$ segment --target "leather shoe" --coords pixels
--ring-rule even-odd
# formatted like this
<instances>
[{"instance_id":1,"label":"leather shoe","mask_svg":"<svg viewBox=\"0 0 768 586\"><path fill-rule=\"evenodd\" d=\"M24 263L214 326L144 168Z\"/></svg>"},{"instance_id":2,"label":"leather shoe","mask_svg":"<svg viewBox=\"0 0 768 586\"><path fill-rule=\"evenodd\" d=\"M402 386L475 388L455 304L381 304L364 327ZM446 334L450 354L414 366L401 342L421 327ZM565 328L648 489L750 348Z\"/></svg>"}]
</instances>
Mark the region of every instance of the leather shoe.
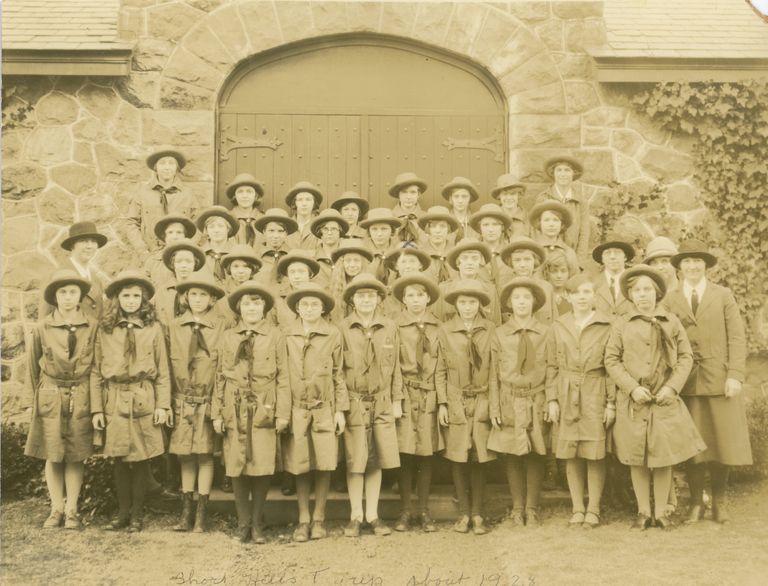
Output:
<instances>
[{"instance_id":1,"label":"leather shoe","mask_svg":"<svg viewBox=\"0 0 768 586\"><path fill-rule=\"evenodd\" d=\"M639 513L635 518L631 527L631 529L635 529L643 531L647 529L651 526L651 518L645 514Z\"/></svg>"},{"instance_id":2,"label":"leather shoe","mask_svg":"<svg viewBox=\"0 0 768 586\"><path fill-rule=\"evenodd\" d=\"M314 540L318 540L327 537L327 531L323 521L315 520L317 521L313 521L310 527L310 539Z\"/></svg>"},{"instance_id":3,"label":"leather shoe","mask_svg":"<svg viewBox=\"0 0 768 586\"><path fill-rule=\"evenodd\" d=\"M730 515L726 507L722 505L714 506L714 504L712 510L713 520L716 522L722 524L729 524L732 520Z\"/></svg>"},{"instance_id":4,"label":"leather shoe","mask_svg":"<svg viewBox=\"0 0 768 586\"><path fill-rule=\"evenodd\" d=\"M398 518L396 523L394 527L395 531L404 532L408 530L410 526L411 516L410 512L402 512Z\"/></svg>"},{"instance_id":5,"label":"leather shoe","mask_svg":"<svg viewBox=\"0 0 768 586\"><path fill-rule=\"evenodd\" d=\"M344 531L344 535L347 537L359 537L360 535L361 521L357 519L352 519L347 526Z\"/></svg>"},{"instance_id":6,"label":"leather shoe","mask_svg":"<svg viewBox=\"0 0 768 586\"><path fill-rule=\"evenodd\" d=\"M238 527L232 538L240 543L247 543L250 539L251 531L251 527Z\"/></svg>"},{"instance_id":7,"label":"leather shoe","mask_svg":"<svg viewBox=\"0 0 768 586\"><path fill-rule=\"evenodd\" d=\"M386 536L391 534L391 530L381 519L377 518L370 522L370 525L373 531L374 535L379 536Z\"/></svg>"},{"instance_id":8,"label":"leather shoe","mask_svg":"<svg viewBox=\"0 0 768 586\"><path fill-rule=\"evenodd\" d=\"M420 519L422 530L425 532L436 532L437 530L436 526L434 522L431 518L427 512L420 514Z\"/></svg>"},{"instance_id":9,"label":"leather shoe","mask_svg":"<svg viewBox=\"0 0 768 586\"><path fill-rule=\"evenodd\" d=\"M308 523L300 523L296 528L293 533L293 540L297 542L306 542L309 540L309 536L310 528Z\"/></svg>"},{"instance_id":10,"label":"leather shoe","mask_svg":"<svg viewBox=\"0 0 768 586\"><path fill-rule=\"evenodd\" d=\"M470 521L469 516L463 514L456 522L453 527L453 530L460 533L468 533L469 529Z\"/></svg>"},{"instance_id":11,"label":"leather shoe","mask_svg":"<svg viewBox=\"0 0 768 586\"><path fill-rule=\"evenodd\" d=\"M656 526L664 530L669 530L673 528L674 524L670 518L665 515L656 519Z\"/></svg>"},{"instance_id":12,"label":"leather shoe","mask_svg":"<svg viewBox=\"0 0 768 586\"><path fill-rule=\"evenodd\" d=\"M686 524L693 524L697 523L704 518L704 514L705 510L702 505L692 505L689 510L687 517L685 521Z\"/></svg>"},{"instance_id":13,"label":"leather shoe","mask_svg":"<svg viewBox=\"0 0 768 586\"><path fill-rule=\"evenodd\" d=\"M252 526L250 532L252 543L261 545L266 543L266 537L263 532L263 528L260 524L255 526Z\"/></svg>"},{"instance_id":14,"label":"leather shoe","mask_svg":"<svg viewBox=\"0 0 768 586\"><path fill-rule=\"evenodd\" d=\"M473 533L476 535L485 535L488 531L486 526L485 526L483 517L479 516L480 515L476 515L472 517L472 523Z\"/></svg>"},{"instance_id":15,"label":"leather shoe","mask_svg":"<svg viewBox=\"0 0 768 586\"><path fill-rule=\"evenodd\" d=\"M117 531L125 528L129 526L130 522L130 518L117 516L110 521L105 527L105 530L112 531Z\"/></svg>"}]
</instances>

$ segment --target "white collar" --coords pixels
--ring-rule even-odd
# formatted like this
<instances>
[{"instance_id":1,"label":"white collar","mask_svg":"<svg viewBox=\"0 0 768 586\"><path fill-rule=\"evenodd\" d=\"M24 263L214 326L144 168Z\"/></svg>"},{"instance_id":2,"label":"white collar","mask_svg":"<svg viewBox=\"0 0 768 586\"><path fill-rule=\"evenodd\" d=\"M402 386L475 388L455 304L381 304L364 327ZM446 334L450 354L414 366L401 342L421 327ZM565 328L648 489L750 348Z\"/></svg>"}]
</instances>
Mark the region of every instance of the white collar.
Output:
<instances>
[{"instance_id":1,"label":"white collar","mask_svg":"<svg viewBox=\"0 0 768 586\"><path fill-rule=\"evenodd\" d=\"M683 280L683 293L687 301L690 303L691 297L694 290L695 290L697 294L700 302L703 297L706 287L707 283L706 278L702 278L696 285L695 287L690 285L687 281Z\"/></svg>"}]
</instances>

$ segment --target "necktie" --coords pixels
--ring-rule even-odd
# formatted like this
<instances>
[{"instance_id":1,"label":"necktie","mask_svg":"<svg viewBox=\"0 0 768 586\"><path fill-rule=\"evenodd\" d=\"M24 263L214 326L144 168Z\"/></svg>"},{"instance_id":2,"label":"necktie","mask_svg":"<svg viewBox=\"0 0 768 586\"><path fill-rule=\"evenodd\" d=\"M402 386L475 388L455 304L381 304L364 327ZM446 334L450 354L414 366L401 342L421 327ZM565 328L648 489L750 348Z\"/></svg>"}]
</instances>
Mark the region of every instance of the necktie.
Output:
<instances>
[{"instance_id":1,"label":"necktie","mask_svg":"<svg viewBox=\"0 0 768 586\"><path fill-rule=\"evenodd\" d=\"M72 324L67 323L65 327L67 328L67 340L68 358L72 359L75 353L77 342L76 332L77 330L77 326Z\"/></svg>"},{"instance_id":2,"label":"necktie","mask_svg":"<svg viewBox=\"0 0 768 586\"><path fill-rule=\"evenodd\" d=\"M475 330L464 330L468 340L468 354L470 369L470 380L474 379L475 374L479 371L482 366L482 357L474 339Z\"/></svg>"},{"instance_id":3,"label":"necktie","mask_svg":"<svg viewBox=\"0 0 768 586\"><path fill-rule=\"evenodd\" d=\"M249 217L242 217L238 220L244 224L243 229L245 235L245 239L247 244L252 246L254 242L256 232L254 226L255 218Z\"/></svg>"},{"instance_id":4,"label":"necktie","mask_svg":"<svg viewBox=\"0 0 768 586\"><path fill-rule=\"evenodd\" d=\"M375 272L376 278L382 283L386 285L387 284L388 270L385 263L384 253L378 252L375 254L375 258L378 262Z\"/></svg>"},{"instance_id":5,"label":"necktie","mask_svg":"<svg viewBox=\"0 0 768 586\"><path fill-rule=\"evenodd\" d=\"M693 315L695 316L697 312L699 304L699 300L697 290L693 288L691 295L691 307Z\"/></svg>"},{"instance_id":6,"label":"necktie","mask_svg":"<svg viewBox=\"0 0 768 586\"><path fill-rule=\"evenodd\" d=\"M674 343L663 328L658 318L644 315L637 315L636 317L651 324L651 349L650 351L652 363L648 379L641 379L639 383L650 389L654 390L661 387L665 380L667 370L674 362L671 353L674 347Z\"/></svg>"},{"instance_id":7,"label":"necktie","mask_svg":"<svg viewBox=\"0 0 768 586\"><path fill-rule=\"evenodd\" d=\"M165 188L157 183L153 189L159 192L160 196L160 202L163 209L164 215L166 215L169 213L168 208L168 203L167 194L174 193L178 191L178 187L172 186Z\"/></svg>"},{"instance_id":8,"label":"necktie","mask_svg":"<svg viewBox=\"0 0 768 586\"><path fill-rule=\"evenodd\" d=\"M136 342L134 329L135 325L129 322L123 322L119 325L126 330L126 333L124 345L124 350L125 356L136 360Z\"/></svg>"},{"instance_id":9,"label":"necktie","mask_svg":"<svg viewBox=\"0 0 768 586\"><path fill-rule=\"evenodd\" d=\"M211 250L206 251L206 253L209 256L214 259L214 265L213 272L214 276L218 281L223 282L225 279L225 274L221 262L221 260L225 253L221 253Z\"/></svg>"},{"instance_id":10,"label":"necktie","mask_svg":"<svg viewBox=\"0 0 768 586\"><path fill-rule=\"evenodd\" d=\"M399 239L405 243L415 242L417 237L412 227L412 222L417 220L417 216L411 213L397 218L402 221L402 226L399 232Z\"/></svg>"},{"instance_id":11,"label":"necktie","mask_svg":"<svg viewBox=\"0 0 768 586\"><path fill-rule=\"evenodd\" d=\"M616 280L614 277L610 277L609 284L610 291L612 300L615 302L616 300L616 292L615 290Z\"/></svg>"},{"instance_id":12,"label":"necktie","mask_svg":"<svg viewBox=\"0 0 768 586\"><path fill-rule=\"evenodd\" d=\"M254 340L254 335L257 333L253 330L246 330L241 334L244 336L239 345L236 354L236 363L243 361L249 362L249 377L251 370L250 366L253 362Z\"/></svg>"},{"instance_id":13,"label":"necktie","mask_svg":"<svg viewBox=\"0 0 768 586\"><path fill-rule=\"evenodd\" d=\"M366 345L364 354L363 375L367 375L373 366L376 359L375 346L373 342L373 327L364 329L366 337Z\"/></svg>"},{"instance_id":14,"label":"necktie","mask_svg":"<svg viewBox=\"0 0 768 586\"><path fill-rule=\"evenodd\" d=\"M438 268L437 275L438 283L446 281L450 279L450 274L447 267L446 262L446 257L444 256L434 254L430 256L433 262Z\"/></svg>"},{"instance_id":15,"label":"necktie","mask_svg":"<svg viewBox=\"0 0 768 586\"><path fill-rule=\"evenodd\" d=\"M271 279L273 283L276 283L278 279L277 264L283 254L288 254L284 251L280 250L273 250L265 253L273 258L271 274Z\"/></svg>"},{"instance_id":16,"label":"necktie","mask_svg":"<svg viewBox=\"0 0 768 586\"><path fill-rule=\"evenodd\" d=\"M192 330L190 338L188 357L188 369L191 373L192 369L192 365L197 354L201 350L210 357L210 352L202 332L202 324L194 323L190 325Z\"/></svg>"},{"instance_id":17,"label":"necktie","mask_svg":"<svg viewBox=\"0 0 768 586\"><path fill-rule=\"evenodd\" d=\"M426 325L422 322L417 322L416 326L418 331L418 336L416 348L417 368L418 375L421 375L423 371L423 365L426 359L425 356L431 355L430 348L430 344L426 334Z\"/></svg>"},{"instance_id":18,"label":"necktie","mask_svg":"<svg viewBox=\"0 0 768 586\"><path fill-rule=\"evenodd\" d=\"M527 330L523 329L520 334L520 338L518 348L517 364L516 366L517 372L521 375L527 374L532 368L535 358L535 349Z\"/></svg>"},{"instance_id":19,"label":"necktie","mask_svg":"<svg viewBox=\"0 0 768 586\"><path fill-rule=\"evenodd\" d=\"M174 298L174 305L173 309L174 313L174 317L178 317L182 315L186 310L186 304L183 302L181 293L176 290Z\"/></svg>"}]
</instances>

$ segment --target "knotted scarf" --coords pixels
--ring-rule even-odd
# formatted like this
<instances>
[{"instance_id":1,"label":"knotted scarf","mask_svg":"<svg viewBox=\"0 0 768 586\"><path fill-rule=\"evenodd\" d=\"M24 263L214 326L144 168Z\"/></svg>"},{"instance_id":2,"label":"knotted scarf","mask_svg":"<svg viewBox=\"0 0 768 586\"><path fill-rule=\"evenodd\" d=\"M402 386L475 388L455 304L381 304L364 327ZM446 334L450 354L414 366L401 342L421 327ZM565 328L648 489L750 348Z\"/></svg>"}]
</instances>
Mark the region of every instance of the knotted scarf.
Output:
<instances>
[{"instance_id":1,"label":"knotted scarf","mask_svg":"<svg viewBox=\"0 0 768 586\"><path fill-rule=\"evenodd\" d=\"M191 376L192 366L198 351L203 351L206 355L210 357L210 352L202 332L203 324L196 322L192 322L188 324L191 328L191 332L188 355L188 369Z\"/></svg>"},{"instance_id":2,"label":"knotted scarf","mask_svg":"<svg viewBox=\"0 0 768 586\"><path fill-rule=\"evenodd\" d=\"M223 257L227 253L222 253L212 250L207 250L206 255L214 259L214 263L213 272L214 276L218 281L222 282L225 278L225 273L221 261Z\"/></svg>"},{"instance_id":3,"label":"knotted scarf","mask_svg":"<svg viewBox=\"0 0 768 586\"><path fill-rule=\"evenodd\" d=\"M124 321L118 325L126 330L124 349L125 356L135 360L137 356L136 349L135 326L136 325L130 322Z\"/></svg>"},{"instance_id":4,"label":"knotted scarf","mask_svg":"<svg viewBox=\"0 0 768 586\"><path fill-rule=\"evenodd\" d=\"M168 201L167 194L172 194L180 191L179 188L174 185L169 186L171 187L166 188L159 184L156 184L153 188L153 190L158 191L160 195L160 202L162 206L164 215L168 215Z\"/></svg>"}]
</instances>

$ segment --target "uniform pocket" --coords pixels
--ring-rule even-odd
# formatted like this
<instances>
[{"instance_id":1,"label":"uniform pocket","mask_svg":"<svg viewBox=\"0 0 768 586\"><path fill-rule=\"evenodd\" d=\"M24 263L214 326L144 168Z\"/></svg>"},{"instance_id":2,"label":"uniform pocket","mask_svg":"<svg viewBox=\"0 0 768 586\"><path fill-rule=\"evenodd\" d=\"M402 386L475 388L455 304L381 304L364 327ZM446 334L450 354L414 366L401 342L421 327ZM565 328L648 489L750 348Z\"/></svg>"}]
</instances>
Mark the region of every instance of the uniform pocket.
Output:
<instances>
[{"instance_id":1,"label":"uniform pocket","mask_svg":"<svg viewBox=\"0 0 768 586\"><path fill-rule=\"evenodd\" d=\"M85 418L91 416L90 407L90 396L89 391L85 386L81 385L72 389L72 396L70 400L74 402L73 407L73 418Z\"/></svg>"},{"instance_id":2,"label":"uniform pocket","mask_svg":"<svg viewBox=\"0 0 768 586\"><path fill-rule=\"evenodd\" d=\"M437 391L429 391L425 393L425 412L429 414L435 413L437 409Z\"/></svg>"},{"instance_id":3,"label":"uniform pocket","mask_svg":"<svg viewBox=\"0 0 768 586\"><path fill-rule=\"evenodd\" d=\"M464 407L463 401L460 397L455 400L449 400L448 405L448 415L450 424L459 425L468 423Z\"/></svg>"},{"instance_id":4,"label":"uniform pocket","mask_svg":"<svg viewBox=\"0 0 768 586\"><path fill-rule=\"evenodd\" d=\"M127 397L127 408L130 409L130 401L133 400L133 417L145 417L153 414L155 405L154 394L154 389L150 383L142 383L139 385L134 385L124 393Z\"/></svg>"},{"instance_id":5,"label":"uniform pocket","mask_svg":"<svg viewBox=\"0 0 768 586\"><path fill-rule=\"evenodd\" d=\"M364 414L364 409L362 402L359 398L350 398L350 408L347 417L346 425L349 427L361 427L365 425Z\"/></svg>"},{"instance_id":6,"label":"uniform pocket","mask_svg":"<svg viewBox=\"0 0 768 586\"><path fill-rule=\"evenodd\" d=\"M50 418L57 417L59 414L60 399L58 389L50 387L39 387L37 394L37 414L39 417Z\"/></svg>"},{"instance_id":7,"label":"uniform pocket","mask_svg":"<svg viewBox=\"0 0 768 586\"><path fill-rule=\"evenodd\" d=\"M332 433L334 429L333 415L331 411L330 407L323 407L323 408L312 410L312 431L318 433Z\"/></svg>"},{"instance_id":8,"label":"uniform pocket","mask_svg":"<svg viewBox=\"0 0 768 586\"><path fill-rule=\"evenodd\" d=\"M274 427L275 413L274 404L260 401L255 408L253 419L253 428L269 428Z\"/></svg>"},{"instance_id":9,"label":"uniform pocket","mask_svg":"<svg viewBox=\"0 0 768 586\"><path fill-rule=\"evenodd\" d=\"M474 417L476 421L486 423L490 422L489 407L489 401L486 394L476 396L475 411Z\"/></svg>"}]
</instances>

